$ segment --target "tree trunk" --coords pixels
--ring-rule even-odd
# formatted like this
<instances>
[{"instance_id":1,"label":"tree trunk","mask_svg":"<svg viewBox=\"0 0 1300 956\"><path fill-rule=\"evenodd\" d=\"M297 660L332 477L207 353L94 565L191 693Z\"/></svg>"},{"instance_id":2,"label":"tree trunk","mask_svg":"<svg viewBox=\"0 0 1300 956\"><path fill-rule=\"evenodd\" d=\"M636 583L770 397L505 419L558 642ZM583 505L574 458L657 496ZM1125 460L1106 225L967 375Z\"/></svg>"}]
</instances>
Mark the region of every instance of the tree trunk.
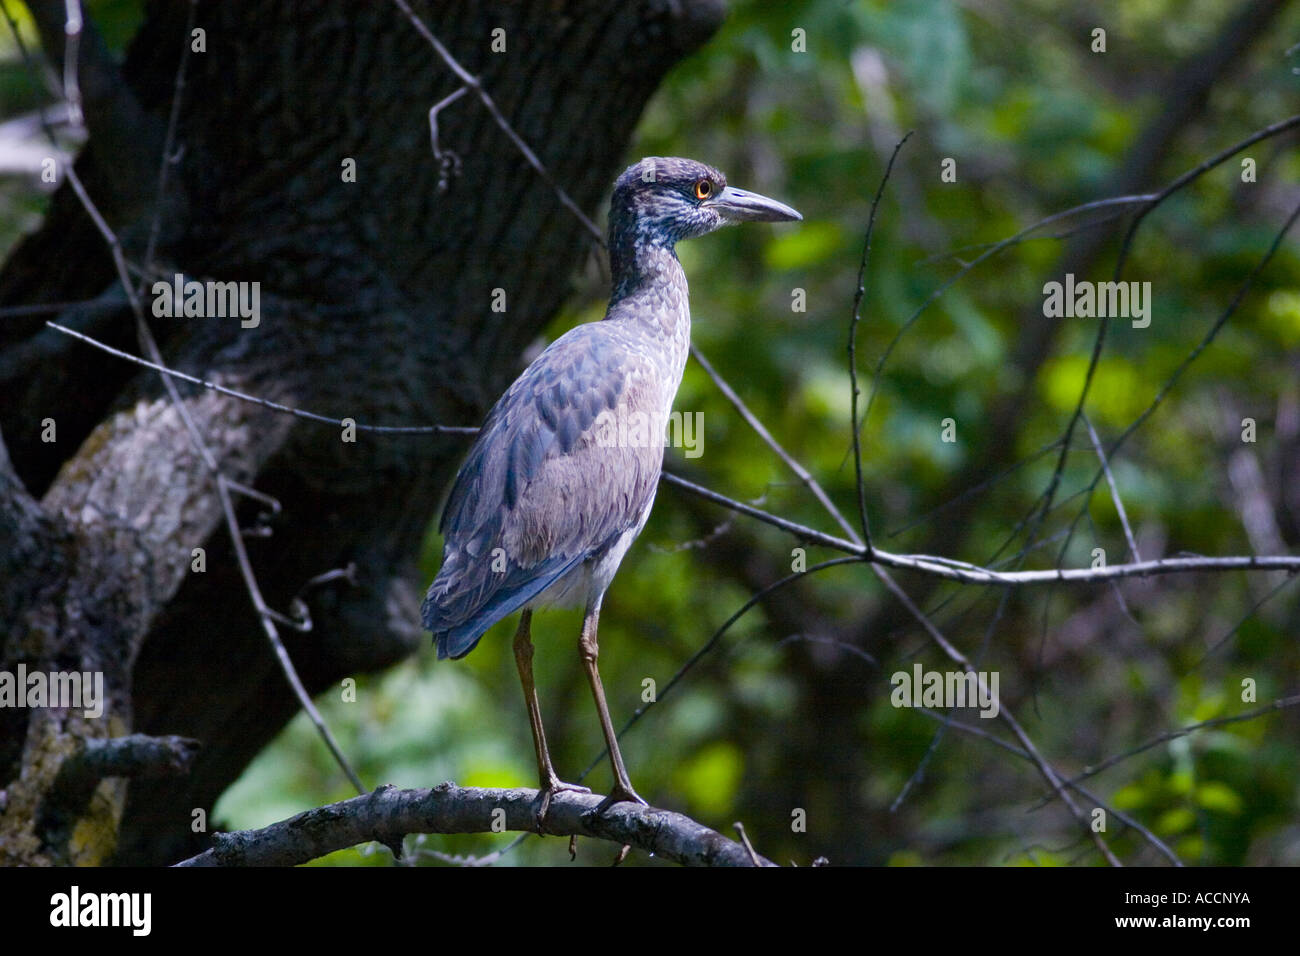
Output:
<instances>
[{"instance_id":1,"label":"tree trunk","mask_svg":"<svg viewBox=\"0 0 1300 956\"><path fill-rule=\"evenodd\" d=\"M440 146L457 154L459 170L439 189L443 169L430 149L428 110L460 83L394 4L275 0L197 4L205 51L190 53L167 194L158 201L159 163L190 7L182 0L152 3L123 67L112 63L91 30L82 40L80 67L89 140L76 169L134 265L143 265L152 224L159 222L154 268L161 276L260 283L260 324L250 329L234 318L148 318L170 366L205 379L334 418L381 425L474 424L514 373L522 350L564 302L589 238L471 92L439 115ZM298 709L249 603L226 535L213 480L156 376L49 329L40 316L6 321L0 338L0 615L0 671L103 671L109 703L98 720L70 710L0 708L0 863L170 863L204 848L190 826ZM394 664L418 646L418 549L465 443L455 436L356 436L182 383L179 390L222 472L283 502L270 536L247 539L267 604L284 611L310 578L353 562L356 576L305 592L314 630L284 639L309 691ZM480 79L506 118L580 207L591 216L620 167L639 112L667 69L706 40L722 18L717 0L668 0L493 4L449 1L411 4L460 64ZM96 300L55 320L138 354L135 326L102 237L65 183L41 230L16 249L0 275L0 305ZM132 733L195 737L203 746L188 775L127 786L120 778L102 782L87 806L51 812L58 768L85 740ZM61 63L63 0L32 1L48 56ZM250 526L263 506L245 499L239 515ZM191 571L193 548L206 550L206 571ZM504 29L505 53L491 50L497 27ZM504 290L506 311L491 308L497 290ZM343 176L347 159L355 160L355 183ZM57 441L41 440L52 418Z\"/></svg>"}]
</instances>

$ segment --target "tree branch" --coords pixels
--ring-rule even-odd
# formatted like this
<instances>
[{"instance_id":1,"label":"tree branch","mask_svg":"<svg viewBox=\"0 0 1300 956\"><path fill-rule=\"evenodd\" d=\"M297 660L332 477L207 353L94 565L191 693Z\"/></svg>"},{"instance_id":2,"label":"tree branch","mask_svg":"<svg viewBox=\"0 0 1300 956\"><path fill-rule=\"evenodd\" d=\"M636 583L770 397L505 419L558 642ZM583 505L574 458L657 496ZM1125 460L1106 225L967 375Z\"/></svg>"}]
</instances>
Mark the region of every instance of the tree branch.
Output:
<instances>
[{"instance_id":1,"label":"tree branch","mask_svg":"<svg viewBox=\"0 0 1300 956\"><path fill-rule=\"evenodd\" d=\"M33 18L45 53L62 81L53 91L74 105L70 115L74 125L84 125L101 156L113 158L112 192L96 194L96 203L117 227L153 209L155 197L152 187L163 137L162 124L142 107L92 20L83 14L75 34L68 33L70 11L66 0L31 0L26 5ZM73 89L60 88L71 84Z\"/></svg>"},{"instance_id":2,"label":"tree branch","mask_svg":"<svg viewBox=\"0 0 1300 956\"><path fill-rule=\"evenodd\" d=\"M662 480L706 500L769 524L808 542L862 557L883 565L911 570L966 583L990 585L1022 584L1027 585L1067 581L1096 582L1164 574L1212 571L1252 570L1300 572L1300 556L1284 555L1264 556L1176 557L1091 568L1055 569L1003 572L943 557L920 554L897 554L863 545L783 518L716 492L669 472L663 472ZM183 379L238 399L304 417L318 418L312 414L234 390L145 361L49 321L50 327L75 337L88 344L170 376ZM475 428L437 425L416 427L357 425L358 429L389 432L432 431L477 432Z\"/></svg>"},{"instance_id":3,"label":"tree branch","mask_svg":"<svg viewBox=\"0 0 1300 956\"><path fill-rule=\"evenodd\" d=\"M81 751L64 760L50 792L49 801L65 809L80 810L101 780L111 777L150 779L188 774L200 747L199 741L175 735L155 737L144 734L131 734L126 736L108 739L88 739L83 741Z\"/></svg>"},{"instance_id":4,"label":"tree branch","mask_svg":"<svg viewBox=\"0 0 1300 956\"><path fill-rule=\"evenodd\" d=\"M214 847L176 865L181 866L284 866L304 863L337 850L374 840L396 849L409 833L487 833L507 830L534 831L537 790L467 788L448 782L431 789L405 790L386 785L362 796L310 810L262 829L213 835ZM545 832L552 835L591 837L633 847L688 866L753 866L750 850L681 814L628 803L615 804L598 818L592 812L602 799L599 795L563 791L552 797ZM758 856L761 866L776 865Z\"/></svg>"}]
</instances>

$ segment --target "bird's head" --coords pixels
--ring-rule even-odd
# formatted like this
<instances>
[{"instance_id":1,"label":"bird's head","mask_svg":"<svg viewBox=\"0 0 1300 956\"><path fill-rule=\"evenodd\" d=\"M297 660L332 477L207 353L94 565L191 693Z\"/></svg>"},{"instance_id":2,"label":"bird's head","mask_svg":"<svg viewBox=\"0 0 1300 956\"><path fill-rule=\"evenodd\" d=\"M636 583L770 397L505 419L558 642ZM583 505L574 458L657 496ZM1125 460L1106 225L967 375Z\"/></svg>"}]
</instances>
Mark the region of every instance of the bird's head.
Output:
<instances>
[{"instance_id":1,"label":"bird's head","mask_svg":"<svg viewBox=\"0 0 1300 956\"><path fill-rule=\"evenodd\" d=\"M629 167L619 178L614 186L610 216L611 246L621 245L620 240L671 247L678 241L706 234L728 224L746 221L790 221L803 219L797 211L778 201L727 185L726 178L719 170L698 161L680 158L647 157Z\"/></svg>"}]
</instances>

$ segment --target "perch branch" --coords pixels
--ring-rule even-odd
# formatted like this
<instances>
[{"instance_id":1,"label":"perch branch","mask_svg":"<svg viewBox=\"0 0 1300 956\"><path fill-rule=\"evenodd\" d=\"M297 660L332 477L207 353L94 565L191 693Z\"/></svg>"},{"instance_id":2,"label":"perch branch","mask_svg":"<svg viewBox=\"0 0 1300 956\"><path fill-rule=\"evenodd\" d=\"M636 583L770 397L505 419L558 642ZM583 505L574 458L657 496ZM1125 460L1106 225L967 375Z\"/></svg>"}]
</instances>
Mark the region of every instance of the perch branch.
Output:
<instances>
[{"instance_id":1,"label":"perch branch","mask_svg":"<svg viewBox=\"0 0 1300 956\"><path fill-rule=\"evenodd\" d=\"M334 851L374 840L396 848L408 833L482 833L535 830L536 790L467 788L448 782L431 789L403 790L386 784L370 793L305 812L262 829L214 835L215 846L177 866L283 866L304 863ZM599 795L566 791L555 794L550 804L545 831L550 835L591 837L630 846L685 865L714 866L754 866L752 851L681 814L628 803L615 804L599 817L592 812L602 799ZM757 856L760 865L776 865Z\"/></svg>"}]
</instances>

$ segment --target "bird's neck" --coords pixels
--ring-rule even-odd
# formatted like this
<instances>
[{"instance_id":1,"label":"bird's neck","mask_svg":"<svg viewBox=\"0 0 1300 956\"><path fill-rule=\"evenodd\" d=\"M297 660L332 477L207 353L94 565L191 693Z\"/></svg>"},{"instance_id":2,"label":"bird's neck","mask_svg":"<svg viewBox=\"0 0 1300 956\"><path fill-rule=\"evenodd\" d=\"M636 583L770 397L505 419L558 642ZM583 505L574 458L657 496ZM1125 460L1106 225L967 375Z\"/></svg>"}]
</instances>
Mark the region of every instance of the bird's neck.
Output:
<instances>
[{"instance_id":1,"label":"bird's neck","mask_svg":"<svg viewBox=\"0 0 1300 956\"><path fill-rule=\"evenodd\" d=\"M684 271L671 245L643 240L611 244L610 258L613 289L606 319L633 322L643 326L658 338L681 344L682 349L689 345L690 322L688 285Z\"/></svg>"}]
</instances>

